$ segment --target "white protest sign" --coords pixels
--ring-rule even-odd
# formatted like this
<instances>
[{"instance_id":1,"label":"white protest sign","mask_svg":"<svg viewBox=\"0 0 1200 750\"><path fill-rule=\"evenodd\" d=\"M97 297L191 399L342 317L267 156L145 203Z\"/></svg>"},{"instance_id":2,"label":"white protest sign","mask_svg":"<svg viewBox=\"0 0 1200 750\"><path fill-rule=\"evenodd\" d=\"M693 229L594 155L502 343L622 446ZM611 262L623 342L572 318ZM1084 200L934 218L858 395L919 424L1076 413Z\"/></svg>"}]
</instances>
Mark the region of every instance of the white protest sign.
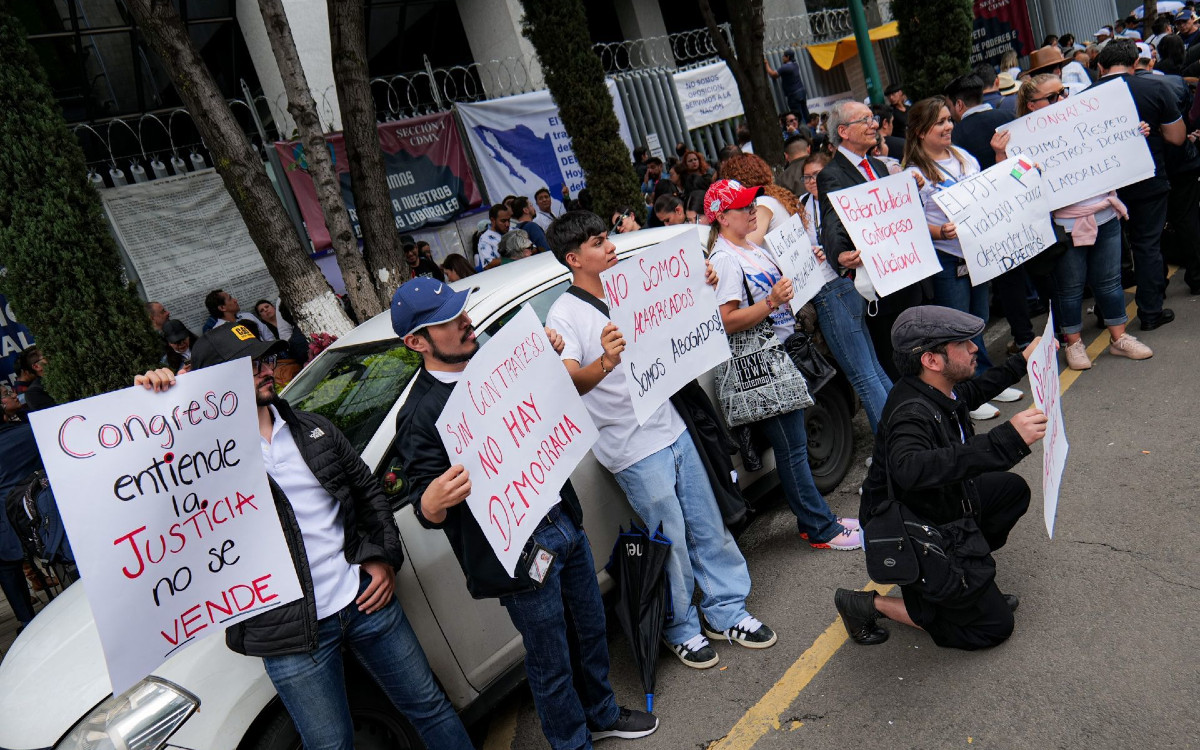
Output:
<instances>
[{"instance_id":1,"label":"white protest sign","mask_svg":"<svg viewBox=\"0 0 1200 750\"><path fill-rule=\"evenodd\" d=\"M1053 537L1061 481L1069 448L1066 436L1060 399L1061 391L1053 315L1049 315L1039 346L1028 359L1027 369L1032 391L1034 405L1048 416L1046 435L1042 440L1043 450L1043 470L1044 518L1049 536Z\"/></svg>"},{"instance_id":2,"label":"white protest sign","mask_svg":"<svg viewBox=\"0 0 1200 750\"><path fill-rule=\"evenodd\" d=\"M1139 131L1139 117L1129 89L1122 81L1115 80L1091 88L1004 125L996 130L1010 132L1007 155L1021 155L1041 166L1046 186L1045 192L1051 211L1154 176L1154 161L1146 141Z\"/></svg>"},{"instance_id":3,"label":"white protest sign","mask_svg":"<svg viewBox=\"0 0 1200 750\"><path fill-rule=\"evenodd\" d=\"M736 81L726 62L719 62L673 74L673 83L681 104L686 127L691 130L742 115L744 110Z\"/></svg>"},{"instance_id":4,"label":"white protest sign","mask_svg":"<svg viewBox=\"0 0 1200 750\"><path fill-rule=\"evenodd\" d=\"M916 183L911 173L903 172L830 193L830 200L856 248L860 251L863 266L880 297L904 288L941 270L926 222Z\"/></svg>"},{"instance_id":5,"label":"white protest sign","mask_svg":"<svg viewBox=\"0 0 1200 750\"><path fill-rule=\"evenodd\" d=\"M638 424L644 424L664 402L687 383L731 356L714 289L705 283L706 270L703 249L695 233L689 231L651 247L636 256L600 273L612 321L622 333L626 343L619 367L624 370Z\"/></svg>"},{"instance_id":6,"label":"white protest sign","mask_svg":"<svg viewBox=\"0 0 1200 750\"><path fill-rule=\"evenodd\" d=\"M261 453L256 402L248 358L180 375L175 386L160 394L132 387L30 414L32 427L76 558L103 648L114 693L119 694L150 673L175 652L202 637L218 634L231 624L303 597L269 488Z\"/></svg>"},{"instance_id":7,"label":"white protest sign","mask_svg":"<svg viewBox=\"0 0 1200 750\"><path fill-rule=\"evenodd\" d=\"M957 232L972 284L979 285L1027 261L1056 241L1044 188L1044 180L1032 163L1023 157L1011 157L984 171L968 176L949 187L934 193L932 198L957 227Z\"/></svg>"},{"instance_id":8,"label":"white protest sign","mask_svg":"<svg viewBox=\"0 0 1200 750\"><path fill-rule=\"evenodd\" d=\"M793 215L781 226L767 233L764 238L784 275L793 281L793 297L790 303L793 312L797 312L821 290L825 283L818 260L798 212Z\"/></svg>"},{"instance_id":9,"label":"white protest sign","mask_svg":"<svg viewBox=\"0 0 1200 750\"><path fill-rule=\"evenodd\" d=\"M559 491L599 435L563 364L551 346L535 313L526 305L472 357L437 420L439 434L452 464L462 464L469 472L472 488L466 502L504 569L512 575L528 538L549 509L559 500Z\"/></svg>"}]
</instances>

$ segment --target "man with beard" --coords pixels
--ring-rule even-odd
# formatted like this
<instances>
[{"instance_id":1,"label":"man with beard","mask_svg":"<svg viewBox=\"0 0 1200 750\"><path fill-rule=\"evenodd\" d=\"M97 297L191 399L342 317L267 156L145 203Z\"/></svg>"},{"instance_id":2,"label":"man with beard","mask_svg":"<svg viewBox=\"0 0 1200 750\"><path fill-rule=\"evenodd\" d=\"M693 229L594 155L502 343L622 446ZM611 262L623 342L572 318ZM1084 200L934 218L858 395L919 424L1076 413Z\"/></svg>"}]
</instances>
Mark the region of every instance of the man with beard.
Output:
<instances>
[{"instance_id":1,"label":"man with beard","mask_svg":"<svg viewBox=\"0 0 1200 750\"><path fill-rule=\"evenodd\" d=\"M469 294L427 279L415 279L401 286L392 298L392 329L424 362L397 417L397 439L413 508L422 527L444 531L465 575L467 588L475 599L497 598L522 636L526 652L526 673L544 734L554 750L590 749L593 741L607 737L638 738L656 731L659 722L655 715L618 706L608 679L609 660L604 611L579 501L569 481L562 487L558 501L536 527L512 576L500 563L465 500L471 492L471 478L461 463L452 466L438 433L436 421L473 355L479 350L472 321L465 311ZM568 645L567 612L575 628L579 670L573 668ZM551 329L545 331L556 353L563 350L563 339ZM533 561L550 560L547 568Z\"/></svg>"},{"instance_id":2,"label":"man with beard","mask_svg":"<svg viewBox=\"0 0 1200 750\"><path fill-rule=\"evenodd\" d=\"M394 597L395 569L402 563L403 553L391 508L380 487L345 436L325 417L293 409L275 394L273 369L277 355L287 350L286 342L262 342L245 326L237 322L208 331L192 348L193 369L249 357L253 371L262 456L284 533L304 594L302 599L235 624L226 631L227 646L236 653L262 657L266 671L299 732L304 746L353 750L354 729L345 687L342 649L351 650L397 708L411 721L428 747L468 750L473 746L461 722L436 682L411 625ZM175 374L164 368L135 377L135 384L161 392L175 384Z\"/></svg>"}]
</instances>

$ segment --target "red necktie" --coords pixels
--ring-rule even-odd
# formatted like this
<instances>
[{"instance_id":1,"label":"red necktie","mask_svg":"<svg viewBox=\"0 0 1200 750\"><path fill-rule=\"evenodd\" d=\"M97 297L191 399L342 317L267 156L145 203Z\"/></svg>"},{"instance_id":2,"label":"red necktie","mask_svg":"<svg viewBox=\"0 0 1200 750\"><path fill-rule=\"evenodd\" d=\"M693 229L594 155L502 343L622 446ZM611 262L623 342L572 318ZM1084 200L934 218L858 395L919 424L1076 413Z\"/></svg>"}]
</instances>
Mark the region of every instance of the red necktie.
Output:
<instances>
[{"instance_id":1,"label":"red necktie","mask_svg":"<svg viewBox=\"0 0 1200 750\"><path fill-rule=\"evenodd\" d=\"M860 166L864 171L869 181L873 181L877 179L877 178L870 166L868 159L864 158L860 163Z\"/></svg>"}]
</instances>

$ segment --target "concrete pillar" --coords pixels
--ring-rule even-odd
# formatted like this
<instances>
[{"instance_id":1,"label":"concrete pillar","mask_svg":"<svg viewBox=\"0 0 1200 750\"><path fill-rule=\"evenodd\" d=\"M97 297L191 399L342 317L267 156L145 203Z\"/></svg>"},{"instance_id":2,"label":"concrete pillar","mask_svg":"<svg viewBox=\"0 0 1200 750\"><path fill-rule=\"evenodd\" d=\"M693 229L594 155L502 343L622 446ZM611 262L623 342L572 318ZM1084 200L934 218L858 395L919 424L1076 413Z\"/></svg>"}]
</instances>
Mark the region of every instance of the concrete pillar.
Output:
<instances>
[{"instance_id":1,"label":"concrete pillar","mask_svg":"<svg viewBox=\"0 0 1200 750\"><path fill-rule=\"evenodd\" d=\"M474 60L480 65L482 84L489 99L543 87L543 78L533 45L523 36L521 22L523 11L520 0L455 0Z\"/></svg>"},{"instance_id":2,"label":"concrete pillar","mask_svg":"<svg viewBox=\"0 0 1200 750\"><path fill-rule=\"evenodd\" d=\"M675 63L664 20L658 3L644 0L616 0L614 4L623 36L627 40L636 42L631 49L630 62L633 67L660 67L675 68Z\"/></svg>"}]
</instances>

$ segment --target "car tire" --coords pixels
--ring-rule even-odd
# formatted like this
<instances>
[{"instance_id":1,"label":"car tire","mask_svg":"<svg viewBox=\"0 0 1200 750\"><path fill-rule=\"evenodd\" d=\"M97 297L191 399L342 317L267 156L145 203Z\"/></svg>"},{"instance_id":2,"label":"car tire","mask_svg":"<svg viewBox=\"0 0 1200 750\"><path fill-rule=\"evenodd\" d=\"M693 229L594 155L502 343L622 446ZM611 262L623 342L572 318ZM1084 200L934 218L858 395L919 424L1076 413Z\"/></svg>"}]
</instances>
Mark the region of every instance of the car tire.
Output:
<instances>
[{"instance_id":1,"label":"car tire","mask_svg":"<svg viewBox=\"0 0 1200 750\"><path fill-rule=\"evenodd\" d=\"M350 697L351 713L355 728L354 743L355 750L426 750L426 746L410 723L372 683L369 689L352 691ZM239 750L302 750L300 737L284 706L276 700L266 716L261 718L255 731L239 746Z\"/></svg>"},{"instance_id":2,"label":"car tire","mask_svg":"<svg viewBox=\"0 0 1200 750\"><path fill-rule=\"evenodd\" d=\"M805 421L808 443L809 462L815 485L820 492L828 493L836 489L847 473L854 458L854 433L849 399L843 390L833 382L821 389L814 397L815 403L805 410Z\"/></svg>"}]
</instances>

